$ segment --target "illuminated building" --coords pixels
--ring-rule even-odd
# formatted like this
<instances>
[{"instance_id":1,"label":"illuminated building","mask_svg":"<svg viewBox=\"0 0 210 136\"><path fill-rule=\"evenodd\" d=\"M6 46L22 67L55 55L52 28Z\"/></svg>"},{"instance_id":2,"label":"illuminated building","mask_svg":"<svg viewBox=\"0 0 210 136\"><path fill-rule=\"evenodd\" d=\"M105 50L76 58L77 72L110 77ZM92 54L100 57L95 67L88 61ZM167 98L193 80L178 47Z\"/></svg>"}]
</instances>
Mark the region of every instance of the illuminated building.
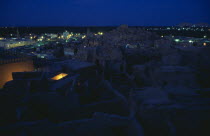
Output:
<instances>
[{"instance_id":1,"label":"illuminated building","mask_svg":"<svg viewBox=\"0 0 210 136\"><path fill-rule=\"evenodd\" d=\"M17 47L21 46L30 45L35 43L35 41L31 40L21 39L23 40L12 39L9 39L5 40L1 40L0 43L0 47L2 47L6 49L14 48Z\"/></svg>"},{"instance_id":2,"label":"illuminated building","mask_svg":"<svg viewBox=\"0 0 210 136\"><path fill-rule=\"evenodd\" d=\"M55 38L59 37L58 36L57 34L46 34L46 36L52 39Z\"/></svg>"},{"instance_id":3,"label":"illuminated building","mask_svg":"<svg viewBox=\"0 0 210 136\"><path fill-rule=\"evenodd\" d=\"M67 39L69 35L69 33L70 32L66 31L64 32L63 33L62 38Z\"/></svg>"}]
</instances>

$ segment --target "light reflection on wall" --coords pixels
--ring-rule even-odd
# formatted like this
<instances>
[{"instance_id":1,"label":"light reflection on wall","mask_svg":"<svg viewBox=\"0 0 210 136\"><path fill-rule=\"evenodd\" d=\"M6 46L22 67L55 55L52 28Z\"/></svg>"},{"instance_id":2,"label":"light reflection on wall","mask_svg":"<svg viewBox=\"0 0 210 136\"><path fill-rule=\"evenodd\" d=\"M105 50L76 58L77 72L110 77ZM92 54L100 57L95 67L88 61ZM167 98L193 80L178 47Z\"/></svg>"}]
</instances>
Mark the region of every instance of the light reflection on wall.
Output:
<instances>
[{"instance_id":1,"label":"light reflection on wall","mask_svg":"<svg viewBox=\"0 0 210 136\"><path fill-rule=\"evenodd\" d=\"M29 71L33 71L34 69L33 61L28 61L24 62L10 63L8 64L0 65L0 88L2 88L5 83L12 80L12 72L20 72Z\"/></svg>"},{"instance_id":2,"label":"light reflection on wall","mask_svg":"<svg viewBox=\"0 0 210 136\"><path fill-rule=\"evenodd\" d=\"M67 76L69 74L61 73L52 78L52 80L59 80Z\"/></svg>"}]
</instances>

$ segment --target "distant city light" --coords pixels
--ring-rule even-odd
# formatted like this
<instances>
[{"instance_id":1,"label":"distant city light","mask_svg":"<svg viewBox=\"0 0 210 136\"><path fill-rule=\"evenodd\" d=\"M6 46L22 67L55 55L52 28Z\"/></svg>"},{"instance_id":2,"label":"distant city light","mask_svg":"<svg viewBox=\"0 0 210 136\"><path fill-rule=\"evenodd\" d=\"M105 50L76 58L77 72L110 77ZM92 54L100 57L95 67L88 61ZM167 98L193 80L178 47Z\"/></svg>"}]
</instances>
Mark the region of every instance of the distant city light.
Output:
<instances>
[{"instance_id":1,"label":"distant city light","mask_svg":"<svg viewBox=\"0 0 210 136\"><path fill-rule=\"evenodd\" d=\"M86 36L85 34L82 38L82 39L86 38Z\"/></svg>"},{"instance_id":2,"label":"distant city light","mask_svg":"<svg viewBox=\"0 0 210 136\"><path fill-rule=\"evenodd\" d=\"M193 43L192 39L191 41L190 39L189 43Z\"/></svg>"},{"instance_id":3,"label":"distant city light","mask_svg":"<svg viewBox=\"0 0 210 136\"><path fill-rule=\"evenodd\" d=\"M207 38L207 36L204 36L204 38Z\"/></svg>"},{"instance_id":4,"label":"distant city light","mask_svg":"<svg viewBox=\"0 0 210 136\"><path fill-rule=\"evenodd\" d=\"M103 32L98 32L98 35L103 35Z\"/></svg>"},{"instance_id":5,"label":"distant city light","mask_svg":"<svg viewBox=\"0 0 210 136\"><path fill-rule=\"evenodd\" d=\"M205 46L208 44L204 43L202 44Z\"/></svg>"},{"instance_id":6,"label":"distant city light","mask_svg":"<svg viewBox=\"0 0 210 136\"><path fill-rule=\"evenodd\" d=\"M179 39L175 39L175 42L180 42L180 40Z\"/></svg>"}]
</instances>

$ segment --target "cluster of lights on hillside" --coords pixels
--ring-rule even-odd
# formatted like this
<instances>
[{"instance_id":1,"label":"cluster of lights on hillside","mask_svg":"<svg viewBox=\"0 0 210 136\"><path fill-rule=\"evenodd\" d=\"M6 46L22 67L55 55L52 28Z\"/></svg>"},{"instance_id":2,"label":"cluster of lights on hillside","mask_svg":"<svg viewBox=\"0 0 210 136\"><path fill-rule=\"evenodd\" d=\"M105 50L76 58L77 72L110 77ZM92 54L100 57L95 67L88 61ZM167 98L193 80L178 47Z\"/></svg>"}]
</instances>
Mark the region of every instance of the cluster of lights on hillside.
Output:
<instances>
[{"instance_id":1,"label":"cluster of lights on hillside","mask_svg":"<svg viewBox=\"0 0 210 136\"><path fill-rule=\"evenodd\" d=\"M148 28L145 30L159 31L159 30L164 31L162 30L167 31L201 31L202 32L207 30L206 27L168 27L162 28L164 27L160 28L162 27L150 27L152 28Z\"/></svg>"},{"instance_id":2,"label":"cluster of lights on hillside","mask_svg":"<svg viewBox=\"0 0 210 136\"><path fill-rule=\"evenodd\" d=\"M207 38L206 40L207 36L202 37L204 38L189 38L191 37L185 38L174 38L174 42L179 43L188 43L192 45L193 44L197 45L198 46L208 46L208 42L209 44L210 42Z\"/></svg>"},{"instance_id":3,"label":"cluster of lights on hillside","mask_svg":"<svg viewBox=\"0 0 210 136\"><path fill-rule=\"evenodd\" d=\"M103 32L99 32L94 34L95 36L99 35L100 36L104 34Z\"/></svg>"}]
</instances>

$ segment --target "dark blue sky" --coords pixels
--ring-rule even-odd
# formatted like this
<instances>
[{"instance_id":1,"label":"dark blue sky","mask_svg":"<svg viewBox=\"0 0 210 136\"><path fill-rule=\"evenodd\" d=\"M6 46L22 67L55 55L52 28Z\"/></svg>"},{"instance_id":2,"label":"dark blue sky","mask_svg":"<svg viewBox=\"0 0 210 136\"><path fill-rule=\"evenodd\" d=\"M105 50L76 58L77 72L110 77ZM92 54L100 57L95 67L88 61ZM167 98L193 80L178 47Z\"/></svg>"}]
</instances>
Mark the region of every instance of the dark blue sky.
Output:
<instances>
[{"instance_id":1,"label":"dark blue sky","mask_svg":"<svg viewBox=\"0 0 210 136\"><path fill-rule=\"evenodd\" d=\"M205 22L210 23L210 4L209 0L0 0L0 26L67 26L110 26L124 24L139 26L147 25L175 25L179 23L184 22L196 23Z\"/></svg>"}]
</instances>

